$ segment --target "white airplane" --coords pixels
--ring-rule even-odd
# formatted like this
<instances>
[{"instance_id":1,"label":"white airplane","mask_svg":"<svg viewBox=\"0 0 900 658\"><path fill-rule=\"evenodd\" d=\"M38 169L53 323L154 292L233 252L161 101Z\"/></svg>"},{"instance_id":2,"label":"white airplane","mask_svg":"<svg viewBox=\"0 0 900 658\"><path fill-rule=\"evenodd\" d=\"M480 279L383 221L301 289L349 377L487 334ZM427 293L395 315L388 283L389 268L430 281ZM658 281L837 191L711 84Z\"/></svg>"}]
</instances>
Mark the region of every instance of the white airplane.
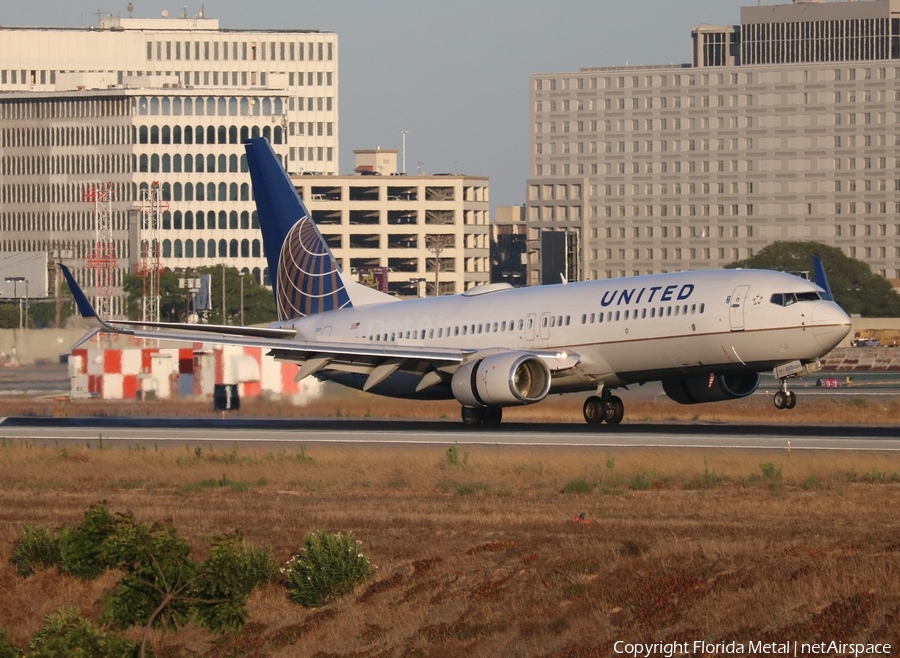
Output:
<instances>
[{"instance_id":1,"label":"white airplane","mask_svg":"<svg viewBox=\"0 0 900 658\"><path fill-rule=\"evenodd\" d=\"M833 300L820 260L814 264L818 285L790 274L757 270L695 271L514 289L507 284L481 285L458 295L401 301L352 281L339 267L269 143L255 138L245 145L279 320L265 328L106 320L98 317L66 266L61 266L81 313L96 327L79 344L98 331L130 334L136 337L263 347L276 359L298 364L297 381L312 376L379 395L410 399L453 399L460 401L465 425L499 424L504 407L538 403L550 394L591 391L582 408L586 422L618 424L624 416L624 405L614 389L660 380L667 395L678 403L689 404L744 398L757 390L760 372L773 369L781 384L774 400L777 409L794 408L797 396L787 388L788 379L818 370L818 359L835 347L850 331L850 318Z\"/></svg>"}]
</instances>

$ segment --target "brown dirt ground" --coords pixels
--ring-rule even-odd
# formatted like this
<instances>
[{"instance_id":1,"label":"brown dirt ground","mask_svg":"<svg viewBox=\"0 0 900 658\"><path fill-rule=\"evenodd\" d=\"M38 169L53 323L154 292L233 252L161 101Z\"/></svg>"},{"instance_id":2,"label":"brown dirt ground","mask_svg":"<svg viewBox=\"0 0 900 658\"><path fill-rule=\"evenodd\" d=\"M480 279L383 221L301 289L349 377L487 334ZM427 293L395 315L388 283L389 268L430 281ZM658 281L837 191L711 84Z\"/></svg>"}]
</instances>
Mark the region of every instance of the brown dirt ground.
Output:
<instances>
[{"instance_id":1,"label":"brown dirt ground","mask_svg":"<svg viewBox=\"0 0 900 658\"><path fill-rule=\"evenodd\" d=\"M204 536L237 529L256 545L271 545L280 561L286 561L308 531L353 531L377 568L374 577L351 595L313 611L290 603L278 583L256 592L250 602L250 621L240 633L217 637L193 626L155 641L158 656L315 656L319 657L458 656L610 656L615 641L771 640L888 642L900 648L900 455L881 453L477 447L458 452L455 465L441 447L316 447L279 452L145 447L55 447L4 440L0 446L0 624L23 649L46 613L71 604L96 620L99 597L114 584L114 573L87 584L49 570L21 579L7 559L22 524L75 525L92 502L105 499L113 511L131 510L144 522L167 518L201 551ZM585 480L593 490L587 494L560 493L572 480ZM202 482L216 478L242 486L210 488ZM588 523L573 522L582 511ZM767 478L760 464L772 464Z\"/></svg>"}]
</instances>

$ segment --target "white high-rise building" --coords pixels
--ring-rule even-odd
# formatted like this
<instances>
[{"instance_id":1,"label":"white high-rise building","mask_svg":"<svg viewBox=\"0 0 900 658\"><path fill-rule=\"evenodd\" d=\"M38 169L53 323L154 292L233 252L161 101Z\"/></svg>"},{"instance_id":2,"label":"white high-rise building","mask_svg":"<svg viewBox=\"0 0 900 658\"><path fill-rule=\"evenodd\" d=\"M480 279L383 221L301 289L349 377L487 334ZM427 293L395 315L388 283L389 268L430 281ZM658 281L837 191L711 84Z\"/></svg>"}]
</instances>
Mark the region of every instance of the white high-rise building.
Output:
<instances>
[{"instance_id":1,"label":"white high-rise building","mask_svg":"<svg viewBox=\"0 0 900 658\"><path fill-rule=\"evenodd\" d=\"M900 0L821 2L795 0L791 3L743 7L740 25L693 29L693 62L682 65L595 67L572 71L531 76L531 149L526 211L530 283L557 282L562 269L569 278L602 278L721 266L748 257L776 240L807 240L825 243L869 264L875 274L900 279L900 112ZM542 251L562 252L555 270L540 269L549 259Z\"/></svg>"},{"instance_id":2,"label":"white high-rise building","mask_svg":"<svg viewBox=\"0 0 900 658\"><path fill-rule=\"evenodd\" d=\"M332 33L302 30L223 30L216 19L183 17L172 19L109 18L90 29L8 28L0 29L0 251L46 251L69 260L83 281L98 285L91 260L97 261L96 212L90 195L98 190L110 190L109 221L114 260L112 312L123 313L122 278L141 264L141 244L153 238L145 226L150 194L159 190L158 234L161 266L175 269L227 263L268 282L241 143L250 136L267 136L291 173L338 173L338 69L337 36Z\"/></svg>"}]
</instances>

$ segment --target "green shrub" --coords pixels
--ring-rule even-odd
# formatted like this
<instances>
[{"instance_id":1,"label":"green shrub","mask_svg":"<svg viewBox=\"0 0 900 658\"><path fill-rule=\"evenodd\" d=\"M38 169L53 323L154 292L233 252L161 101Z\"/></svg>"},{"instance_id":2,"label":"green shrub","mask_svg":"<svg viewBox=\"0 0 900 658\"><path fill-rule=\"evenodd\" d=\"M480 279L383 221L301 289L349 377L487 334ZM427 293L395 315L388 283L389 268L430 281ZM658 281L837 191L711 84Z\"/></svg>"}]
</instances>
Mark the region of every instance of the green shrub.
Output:
<instances>
[{"instance_id":1,"label":"green shrub","mask_svg":"<svg viewBox=\"0 0 900 658\"><path fill-rule=\"evenodd\" d=\"M884 483L886 479L886 474L876 469L876 467L872 467L870 471L863 473L860 479L864 482L880 484Z\"/></svg>"},{"instance_id":2,"label":"green shrub","mask_svg":"<svg viewBox=\"0 0 900 658\"><path fill-rule=\"evenodd\" d=\"M19 658L21 654L11 643L7 633L0 628L0 658Z\"/></svg>"},{"instance_id":3,"label":"green shrub","mask_svg":"<svg viewBox=\"0 0 900 658\"><path fill-rule=\"evenodd\" d=\"M279 567L270 545L262 549L256 548L244 542L241 548L241 555L243 560L244 584L248 593L257 587L273 582L279 574Z\"/></svg>"},{"instance_id":4,"label":"green shrub","mask_svg":"<svg viewBox=\"0 0 900 658\"><path fill-rule=\"evenodd\" d=\"M102 557L102 548L105 540L116 531L116 518L106 510L105 503L95 503L87 510L83 521L77 528L64 530L60 536L60 551L63 569L80 579L87 580L96 578L110 565Z\"/></svg>"},{"instance_id":5,"label":"green shrub","mask_svg":"<svg viewBox=\"0 0 900 658\"><path fill-rule=\"evenodd\" d=\"M822 489L823 487L822 481L817 476L813 475L808 477L800 483L800 487L805 491L810 491Z\"/></svg>"},{"instance_id":6,"label":"green shrub","mask_svg":"<svg viewBox=\"0 0 900 658\"><path fill-rule=\"evenodd\" d=\"M583 479L578 479L567 482L560 492L564 494L588 494L593 491L593 487L590 483Z\"/></svg>"},{"instance_id":7,"label":"green shrub","mask_svg":"<svg viewBox=\"0 0 900 658\"><path fill-rule=\"evenodd\" d=\"M782 466L775 467L773 463L767 462L759 465L763 478L773 481L781 481L782 477Z\"/></svg>"},{"instance_id":8,"label":"green shrub","mask_svg":"<svg viewBox=\"0 0 900 658\"><path fill-rule=\"evenodd\" d=\"M39 526L26 525L22 528L20 536L14 544L11 559L16 566L18 575L25 577L33 575L38 569L61 565L60 550L60 541L57 533L47 528Z\"/></svg>"},{"instance_id":9,"label":"green shrub","mask_svg":"<svg viewBox=\"0 0 900 658\"><path fill-rule=\"evenodd\" d=\"M319 607L331 600L351 592L357 585L371 576L372 570L368 557L361 551L361 543L353 538L353 534L329 533L320 530L305 537L304 544L299 553L291 558L283 571L290 599L306 607Z\"/></svg>"},{"instance_id":10,"label":"green shrub","mask_svg":"<svg viewBox=\"0 0 900 658\"><path fill-rule=\"evenodd\" d=\"M629 489L645 491L651 489L655 478L654 473L642 469L642 471L629 480Z\"/></svg>"},{"instance_id":11,"label":"green shrub","mask_svg":"<svg viewBox=\"0 0 900 658\"><path fill-rule=\"evenodd\" d=\"M454 466L467 465L469 455L468 451L464 451L461 461L459 453L458 446L455 444L447 449L445 455L447 464L450 466Z\"/></svg>"},{"instance_id":12,"label":"green shrub","mask_svg":"<svg viewBox=\"0 0 900 658\"><path fill-rule=\"evenodd\" d=\"M77 608L63 608L57 612L46 615L44 621L44 627L33 636L29 646L28 658L57 658L64 656L99 658L132 658L138 654L138 644L112 633L106 633L97 629L87 620L82 618Z\"/></svg>"}]
</instances>

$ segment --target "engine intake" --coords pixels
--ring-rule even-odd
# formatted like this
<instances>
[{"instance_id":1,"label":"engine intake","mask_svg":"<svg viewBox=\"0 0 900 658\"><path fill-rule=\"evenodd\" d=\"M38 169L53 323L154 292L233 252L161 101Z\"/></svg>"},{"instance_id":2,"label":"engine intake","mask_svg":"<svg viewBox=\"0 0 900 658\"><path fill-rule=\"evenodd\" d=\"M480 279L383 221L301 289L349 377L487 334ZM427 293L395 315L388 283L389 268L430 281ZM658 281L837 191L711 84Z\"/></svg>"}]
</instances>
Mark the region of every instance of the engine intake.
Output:
<instances>
[{"instance_id":1,"label":"engine intake","mask_svg":"<svg viewBox=\"0 0 900 658\"><path fill-rule=\"evenodd\" d=\"M724 375L713 375L679 379L662 380L663 388L668 397L682 405L721 401L741 398L751 395L758 387L760 378L758 373L740 373Z\"/></svg>"},{"instance_id":2,"label":"engine intake","mask_svg":"<svg viewBox=\"0 0 900 658\"><path fill-rule=\"evenodd\" d=\"M545 398L550 389L551 379L549 368L541 359L530 354L518 352L503 352L465 363L455 372L451 381L451 389L455 398L464 405L473 407L499 405L503 406L522 405L538 402Z\"/></svg>"}]
</instances>

